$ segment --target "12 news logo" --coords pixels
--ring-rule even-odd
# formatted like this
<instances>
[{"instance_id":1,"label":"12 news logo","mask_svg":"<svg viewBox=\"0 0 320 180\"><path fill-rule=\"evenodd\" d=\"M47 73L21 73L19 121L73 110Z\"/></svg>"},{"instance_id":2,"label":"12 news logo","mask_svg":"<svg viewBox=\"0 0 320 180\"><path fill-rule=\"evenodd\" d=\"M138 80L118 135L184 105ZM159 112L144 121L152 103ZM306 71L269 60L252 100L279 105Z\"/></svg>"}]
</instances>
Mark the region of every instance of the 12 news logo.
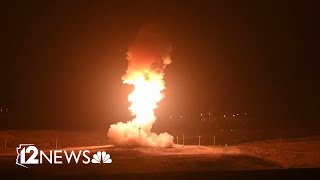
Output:
<instances>
[{"instance_id":1,"label":"12 news logo","mask_svg":"<svg viewBox=\"0 0 320 180\"><path fill-rule=\"evenodd\" d=\"M42 164L46 161L50 164L63 164L63 159L65 159L68 165L69 164L73 161L77 164L81 161L84 164L95 163L93 164L102 163L112 163L112 159L111 159L109 154L108 154L104 151L99 151L93 155L91 160L89 156L91 151L87 150L83 150L85 151L80 150L76 154L74 150L69 151L69 152L65 150L51 150L46 153L44 151L40 150L33 144L20 144L16 149L17 154L16 163L18 165L27 168L29 168L25 165L31 165ZM80 161L80 159L84 160Z\"/></svg>"}]
</instances>

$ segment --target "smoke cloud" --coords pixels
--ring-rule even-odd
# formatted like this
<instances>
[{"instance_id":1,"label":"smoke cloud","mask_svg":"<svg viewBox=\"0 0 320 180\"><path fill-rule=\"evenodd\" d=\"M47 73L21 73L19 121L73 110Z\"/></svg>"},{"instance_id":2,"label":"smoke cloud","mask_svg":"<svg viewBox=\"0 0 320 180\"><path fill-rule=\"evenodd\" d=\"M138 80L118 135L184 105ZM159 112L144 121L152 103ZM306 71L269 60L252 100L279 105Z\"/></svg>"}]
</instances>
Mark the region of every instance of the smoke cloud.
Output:
<instances>
[{"instance_id":1,"label":"smoke cloud","mask_svg":"<svg viewBox=\"0 0 320 180\"><path fill-rule=\"evenodd\" d=\"M149 26L140 30L136 39L129 48L127 53L128 67L125 75L122 77L123 83L135 86L134 87L134 91L128 96L128 100L132 103L129 109L134 117L134 119L125 123L120 122L116 124L111 125L108 132L108 137L115 146L140 146L163 147L171 147L173 144L173 137L166 132L158 135L155 133L151 132L152 126L156 120L154 113L154 109L158 108L157 103L164 97L162 92L165 88L164 77L164 71L167 65L171 63L171 45L168 40L164 37L153 26Z\"/></svg>"}]
</instances>

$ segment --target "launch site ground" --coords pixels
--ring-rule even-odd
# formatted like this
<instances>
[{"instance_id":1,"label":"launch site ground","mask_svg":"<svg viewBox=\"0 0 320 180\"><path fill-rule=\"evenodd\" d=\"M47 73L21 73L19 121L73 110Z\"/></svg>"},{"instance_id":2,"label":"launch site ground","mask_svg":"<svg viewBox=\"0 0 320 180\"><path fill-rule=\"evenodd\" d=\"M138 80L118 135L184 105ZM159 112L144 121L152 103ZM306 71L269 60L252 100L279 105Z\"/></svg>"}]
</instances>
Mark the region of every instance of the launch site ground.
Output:
<instances>
[{"instance_id":1,"label":"launch site ground","mask_svg":"<svg viewBox=\"0 0 320 180\"><path fill-rule=\"evenodd\" d=\"M262 172L277 172L283 175L283 170L289 170L302 169L316 173L320 167L320 137L311 137L307 138L292 139L281 142L279 139L246 143L232 146L218 146L176 145L171 148L158 148L144 147L132 148L114 147L110 145L71 147L59 148L68 151L88 150L92 153L99 151L105 151L111 155L112 164L87 164L89 165L71 163L71 164L54 165L50 164L32 165L27 169L19 166L15 164L16 156L16 152L14 147L0 148L0 163L1 173L6 175L10 174L18 176L31 175L71 175L88 176L92 175L111 176L119 176L123 177L135 175L147 176L148 174L152 174L156 177L162 177L163 175L174 176L181 174L189 177L201 175L201 176L212 175L230 175L245 172L252 172L251 174ZM40 146L39 149L48 150L54 148L45 148ZM229 174L230 171L234 173Z\"/></svg>"}]
</instances>

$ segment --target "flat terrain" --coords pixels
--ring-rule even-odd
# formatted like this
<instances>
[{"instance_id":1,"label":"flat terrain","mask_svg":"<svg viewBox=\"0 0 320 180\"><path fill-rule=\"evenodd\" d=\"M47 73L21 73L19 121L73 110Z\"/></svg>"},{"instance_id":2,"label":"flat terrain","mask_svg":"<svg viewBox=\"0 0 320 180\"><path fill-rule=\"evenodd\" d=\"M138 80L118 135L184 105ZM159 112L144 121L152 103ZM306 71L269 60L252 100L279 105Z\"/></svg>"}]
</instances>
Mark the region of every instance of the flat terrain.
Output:
<instances>
[{"instance_id":1,"label":"flat terrain","mask_svg":"<svg viewBox=\"0 0 320 180\"><path fill-rule=\"evenodd\" d=\"M296 139L286 140L280 143L280 140L261 141L242 144L234 146L199 146L189 145L185 146L177 145L171 148L150 148L146 147L134 148L124 148L114 147L110 145L78 146L57 148L69 151L74 150L76 151L89 149L91 156L98 151L105 151L111 155L112 164L91 164L85 165L81 163L77 164L73 162L68 165L64 159L62 165L53 165L49 164L35 165L30 165L28 170L15 164L16 156L16 152L14 147L0 148L0 161L1 173L19 175L27 174L46 175L50 174L59 175L106 175L140 174L185 173L204 174L209 172L240 171L281 170L291 168L320 168L320 137L313 137L311 138ZM47 151L54 148L50 146L41 148L36 144L38 148Z\"/></svg>"}]
</instances>

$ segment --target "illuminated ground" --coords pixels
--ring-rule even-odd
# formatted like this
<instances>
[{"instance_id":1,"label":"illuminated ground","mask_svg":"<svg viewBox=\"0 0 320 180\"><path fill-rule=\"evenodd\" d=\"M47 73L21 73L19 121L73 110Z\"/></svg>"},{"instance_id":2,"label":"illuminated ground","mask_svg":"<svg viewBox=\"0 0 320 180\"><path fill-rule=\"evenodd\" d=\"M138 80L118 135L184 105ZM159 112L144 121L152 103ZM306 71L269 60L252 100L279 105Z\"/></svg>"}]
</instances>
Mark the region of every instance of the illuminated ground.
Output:
<instances>
[{"instance_id":1,"label":"illuminated ground","mask_svg":"<svg viewBox=\"0 0 320 180\"><path fill-rule=\"evenodd\" d=\"M183 172L205 172L222 171L245 170L257 170L295 168L320 168L320 138L316 138L309 138L286 141L281 143L280 140L255 142L234 146L223 147L195 146L176 146L172 148L121 148L106 146L97 146L70 148L66 149L90 149L91 153L98 151L105 151L109 153L113 161L112 164L95 164L85 165L81 164L59 165L40 165L30 166L30 169L25 169L16 165L15 164L16 153L12 147L1 151L0 158L0 166L2 172L33 173L48 174L82 174L86 175L91 173L98 174L158 173Z\"/></svg>"}]
</instances>

